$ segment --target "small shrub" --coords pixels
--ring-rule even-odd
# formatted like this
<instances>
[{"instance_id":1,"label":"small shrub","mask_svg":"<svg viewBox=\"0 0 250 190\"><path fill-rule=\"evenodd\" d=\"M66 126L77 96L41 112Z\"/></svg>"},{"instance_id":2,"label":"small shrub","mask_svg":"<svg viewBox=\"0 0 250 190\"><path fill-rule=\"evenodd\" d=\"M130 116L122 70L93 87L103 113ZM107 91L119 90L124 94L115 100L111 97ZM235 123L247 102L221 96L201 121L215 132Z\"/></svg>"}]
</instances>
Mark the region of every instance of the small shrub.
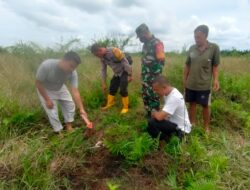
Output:
<instances>
[{"instance_id":1,"label":"small shrub","mask_svg":"<svg viewBox=\"0 0 250 190\"><path fill-rule=\"evenodd\" d=\"M172 136L170 140L167 144L164 149L165 151L166 152L171 155L175 156L175 157L180 154L181 151L180 140L178 137L174 136Z\"/></svg>"},{"instance_id":2,"label":"small shrub","mask_svg":"<svg viewBox=\"0 0 250 190\"><path fill-rule=\"evenodd\" d=\"M216 183L214 181L210 181L203 180L199 181L191 183L191 185L186 189L189 190L215 190L219 188L216 187Z\"/></svg>"},{"instance_id":3,"label":"small shrub","mask_svg":"<svg viewBox=\"0 0 250 190\"><path fill-rule=\"evenodd\" d=\"M120 185L115 184L111 182L107 182L108 190L118 190L118 189Z\"/></svg>"},{"instance_id":4,"label":"small shrub","mask_svg":"<svg viewBox=\"0 0 250 190\"><path fill-rule=\"evenodd\" d=\"M85 147L85 142L84 137L82 133L82 129L78 128L80 129L75 129L74 132L66 134L64 136L63 140L57 139L55 139L55 145L59 146L59 148L62 152L67 153L76 154L81 156L85 156L84 155L80 153L82 153Z\"/></svg>"},{"instance_id":5,"label":"small shrub","mask_svg":"<svg viewBox=\"0 0 250 190\"><path fill-rule=\"evenodd\" d=\"M103 103L105 99L105 98L102 91L101 92L100 84L98 82L94 82L90 88L91 89L84 89L84 92L82 93L84 98L84 104L86 108L96 109L100 108Z\"/></svg>"},{"instance_id":6,"label":"small shrub","mask_svg":"<svg viewBox=\"0 0 250 190\"><path fill-rule=\"evenodd\" d=\"M155 140L150 137L147 133L139 134L133 129L131 127L127 126L120 126L118 127L110 128L106 130L104 143L111 153L117 155L122 155L128 161L134 162L139 160L142 158L151 151L156 149L158 146L158 141Z\"/></svg>"},{"instance_id":7,"label":"small shrub","mask_svg":"<svg viewBox=\"0 0 250 190\"><path fill-rule=\"evenodd\" d=\"M228 165L228 157L227 157L223 155L218 154L214 155L210 156L212 157L208 157L209 170L208 168L209 177L215 179L219 176L220 176L219 174L224 171L225 171ZM205 171L204 173L206 173Z\"/></svg>"},{"instance_id":8,"label":"small shrub","mask_svg":"<svg viewBox=\"0 0 250 190\"><path fill-rule=\"evenodd\" d=\"M19 134L19 135L24 133L31 129L35 124L37 122L38 122L41 117L41 113L39 112L26 112L22 111L24 112L18 112L8 117L5 117L2 122L3 124L4 131L8 133L6 134ZM1 137L2 136L2 132L0 132Z\"/></svg>"},{"instance_id":9,"label":"small shrub","mask_svg":"<svg viewBox=\"0 0 250 190\"><path fill-rule=\"evenodd\" d=\"M177 180L177 176L176 172L170 172L170 173L166 178L164 182L170 187L172 188L170 189L177 190L178 188Z\"/></svg>"},{"instance_id":10,"label":"small shrub","mask_svg":"<svg viewBox=\"0 0 250 190\"><path fill-rule=\"evenodd\" d=\"M204 157L205 153L205 147L201 143L198 137L194 136L192 136L187 148L187 152L188 152L193 161L197 161L202 158Z\"/></svg>"}]
</instances>

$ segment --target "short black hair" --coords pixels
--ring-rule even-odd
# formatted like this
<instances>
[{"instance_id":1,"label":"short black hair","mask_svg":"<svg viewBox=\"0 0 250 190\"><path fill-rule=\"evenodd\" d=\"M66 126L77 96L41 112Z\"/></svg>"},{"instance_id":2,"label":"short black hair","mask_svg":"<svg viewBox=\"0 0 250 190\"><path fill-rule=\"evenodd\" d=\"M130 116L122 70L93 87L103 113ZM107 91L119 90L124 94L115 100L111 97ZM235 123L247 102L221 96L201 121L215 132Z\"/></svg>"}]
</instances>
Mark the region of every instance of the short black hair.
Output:
<instances>
[{"instance_id":1,"label":"short black hair","mask_svg":"<svg viewBox=\"0 0 250 190\"><path fill-rule=\"evenodd\" d=\"M201 32L205 34L206 36L207 37L208 37L209 29L207 25L199 25L199 27L198 25L194 31L196 33L197 32Z\"/></svg>"},{"instance_id":2,"label":"short black hair","mask_svg":"<svg viewBox=\"0 0 250 190\"><path fill-rule=\"evenodd\" d=\"M70 52L65 53L63 59L70 61L72 61L76 63L78 66L81 62L81 59L77 53L73 51L68 51Z\"/></svg>"},{"instance_id":3,"label":"short black hair","mask_svg":"<svg viewBox=\"0 0 250 190\"><path fill-rule=\"evenodd\" d=\"M166 85L170 85L170 83L168 79L162 75L159 76L158 76L153 80L153 84L154 84L158 85L162 87Z\"/></svg>"},{"instance_id":4,"label":"short black hair","mask_svg":"<svg viewBox=\"0 0 250 190\"><path fill-rule=\"evenodd\" d=\"M95 54L101 47L102 49L102 46L97 43L94 43L91 47L91 53Z\"/></svg>"}]
</instances>

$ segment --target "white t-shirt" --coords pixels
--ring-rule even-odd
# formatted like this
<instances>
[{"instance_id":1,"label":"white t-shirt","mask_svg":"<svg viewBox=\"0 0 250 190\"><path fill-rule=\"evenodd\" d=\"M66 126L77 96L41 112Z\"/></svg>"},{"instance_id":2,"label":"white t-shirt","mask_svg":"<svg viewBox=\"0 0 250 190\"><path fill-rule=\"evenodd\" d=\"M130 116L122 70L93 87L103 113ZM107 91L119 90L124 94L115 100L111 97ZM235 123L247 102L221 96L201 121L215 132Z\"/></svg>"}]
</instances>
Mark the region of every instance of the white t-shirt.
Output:
<instances>
[{"instance_id":1,"label":"white t-shirt","mask_svg":"<svg viewBox=\"0 0 250 190\"><path fill-rule=\"evenodd\" d=\"M188 114L184 99L182 94L175 88L173 88L173 90L166 96L164 96L164 102L165 100L164 106L162 110L168 114L169 116L169 117L165 119L168 120L178 125L178 128L182 130L182 131L186 133L190 133L191 129L191 125Z\"/></svg>"}]
</instances>

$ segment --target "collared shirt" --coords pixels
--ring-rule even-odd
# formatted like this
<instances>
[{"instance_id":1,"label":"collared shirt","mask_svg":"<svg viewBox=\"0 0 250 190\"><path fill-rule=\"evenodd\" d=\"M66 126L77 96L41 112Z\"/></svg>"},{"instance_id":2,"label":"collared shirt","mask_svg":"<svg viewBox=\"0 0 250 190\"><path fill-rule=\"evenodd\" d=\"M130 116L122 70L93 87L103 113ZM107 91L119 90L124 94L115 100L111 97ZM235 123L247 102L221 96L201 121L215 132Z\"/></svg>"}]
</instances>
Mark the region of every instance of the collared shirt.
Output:
<instances>
[{"instance_id":1,"label":"collared shirt","mask_svg":"<svg viewBox=\"0 0 250 190\"><path fill-rule=\"evenodd\" d=\"M168 117L165 119L177 124L178 128L184 132L186 133L190 133L191 129L191 125L188 114L184 99L181 93L175 88L173 88L173 90L166 96L164 96L164 105L162 111L163 111L168 114Z\"/></svg>"},{"instance_id":2,"label":"collared shirt","mask_svg":"<svg viewBox=\"0 0 250 190\"><path fill-rule=\"evenodd\" d=\"M194 90L209 90L211 87L212 76L213 66L218 66L220 63L220 52L219 48L217 44L208 42L206 47L204 51L200 51L196 45L191 46L188 52L186 63L189 67L189 74L188 74L186 87L189 89Z\"/></svg>"},{"instance_id":3,"label":"collared shirt","mask_svg":"<svg viewBox=\"0 0 250 190\"><path fill-rule=\"evenodd\" d=\"M124 57L121 61L117 60L117 59L114 55L112 51L112 48L108 48L106 53L102 59L101 57L101 62L102 66L101 71L101 75L103 79L106 79L107 73L107 64L112 69L115 76L121 76L124 71L128 73L128 75L131 75L132 73L132 68L128 61L127 60L125 56Z\"/></svg>"}]
</instances>

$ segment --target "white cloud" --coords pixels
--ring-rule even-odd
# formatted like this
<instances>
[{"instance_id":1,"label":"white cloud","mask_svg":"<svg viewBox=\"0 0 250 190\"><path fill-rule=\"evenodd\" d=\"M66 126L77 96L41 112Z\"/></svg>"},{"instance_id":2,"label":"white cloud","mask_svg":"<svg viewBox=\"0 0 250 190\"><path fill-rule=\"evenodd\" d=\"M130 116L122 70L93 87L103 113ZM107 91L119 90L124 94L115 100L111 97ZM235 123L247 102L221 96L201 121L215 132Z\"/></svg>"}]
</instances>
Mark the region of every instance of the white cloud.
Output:
<instances>
[{"instance_id":1,"label":"white cloud","mask_svg":"<svg viewBox=\"0 0 250 190\"><path fill-rule=\"evenodd\" d=\"M202 2L197 0L182 0L177 1L163 0L129 0L125 1L121 0L38 0L31 1L27 0L0 0L0 22L2 26L1 33L0 45L9 45L19 40L28 41L34 41L46 45L50 45L62 37L65 39L73 37L80 37L84 40L85 44L91 42L91 39L111 33L119 33L129 35L133 34L136 27L142 23L146 23L155 35L164 41L166 50L179 50L185 45L191 45L193 42L193 30L199 24L207 24L210 29L209 39L218 43L222 49L234 47L242 49L249 49L250 40L249 36L250 32L250 17L249 13L250 7L250 0L241 0L237 1L231 0L214 0ZM135 44L139 44L138 40L133 38Z\"/></svg>"},{"instance_id":2,"label":"white cloud","mask_svg":"<svg viewBox=\"0 0 250 190\"><path fill-rule=\"evenodd\" d=\"M87 12L91 14L96 14L94 13L102 12L108 9L111 5L112 1L110 0L83 0L58 0L62 3L71 7L73 7L79 9L80 11Z\"/></svg>"}]
</instances>

